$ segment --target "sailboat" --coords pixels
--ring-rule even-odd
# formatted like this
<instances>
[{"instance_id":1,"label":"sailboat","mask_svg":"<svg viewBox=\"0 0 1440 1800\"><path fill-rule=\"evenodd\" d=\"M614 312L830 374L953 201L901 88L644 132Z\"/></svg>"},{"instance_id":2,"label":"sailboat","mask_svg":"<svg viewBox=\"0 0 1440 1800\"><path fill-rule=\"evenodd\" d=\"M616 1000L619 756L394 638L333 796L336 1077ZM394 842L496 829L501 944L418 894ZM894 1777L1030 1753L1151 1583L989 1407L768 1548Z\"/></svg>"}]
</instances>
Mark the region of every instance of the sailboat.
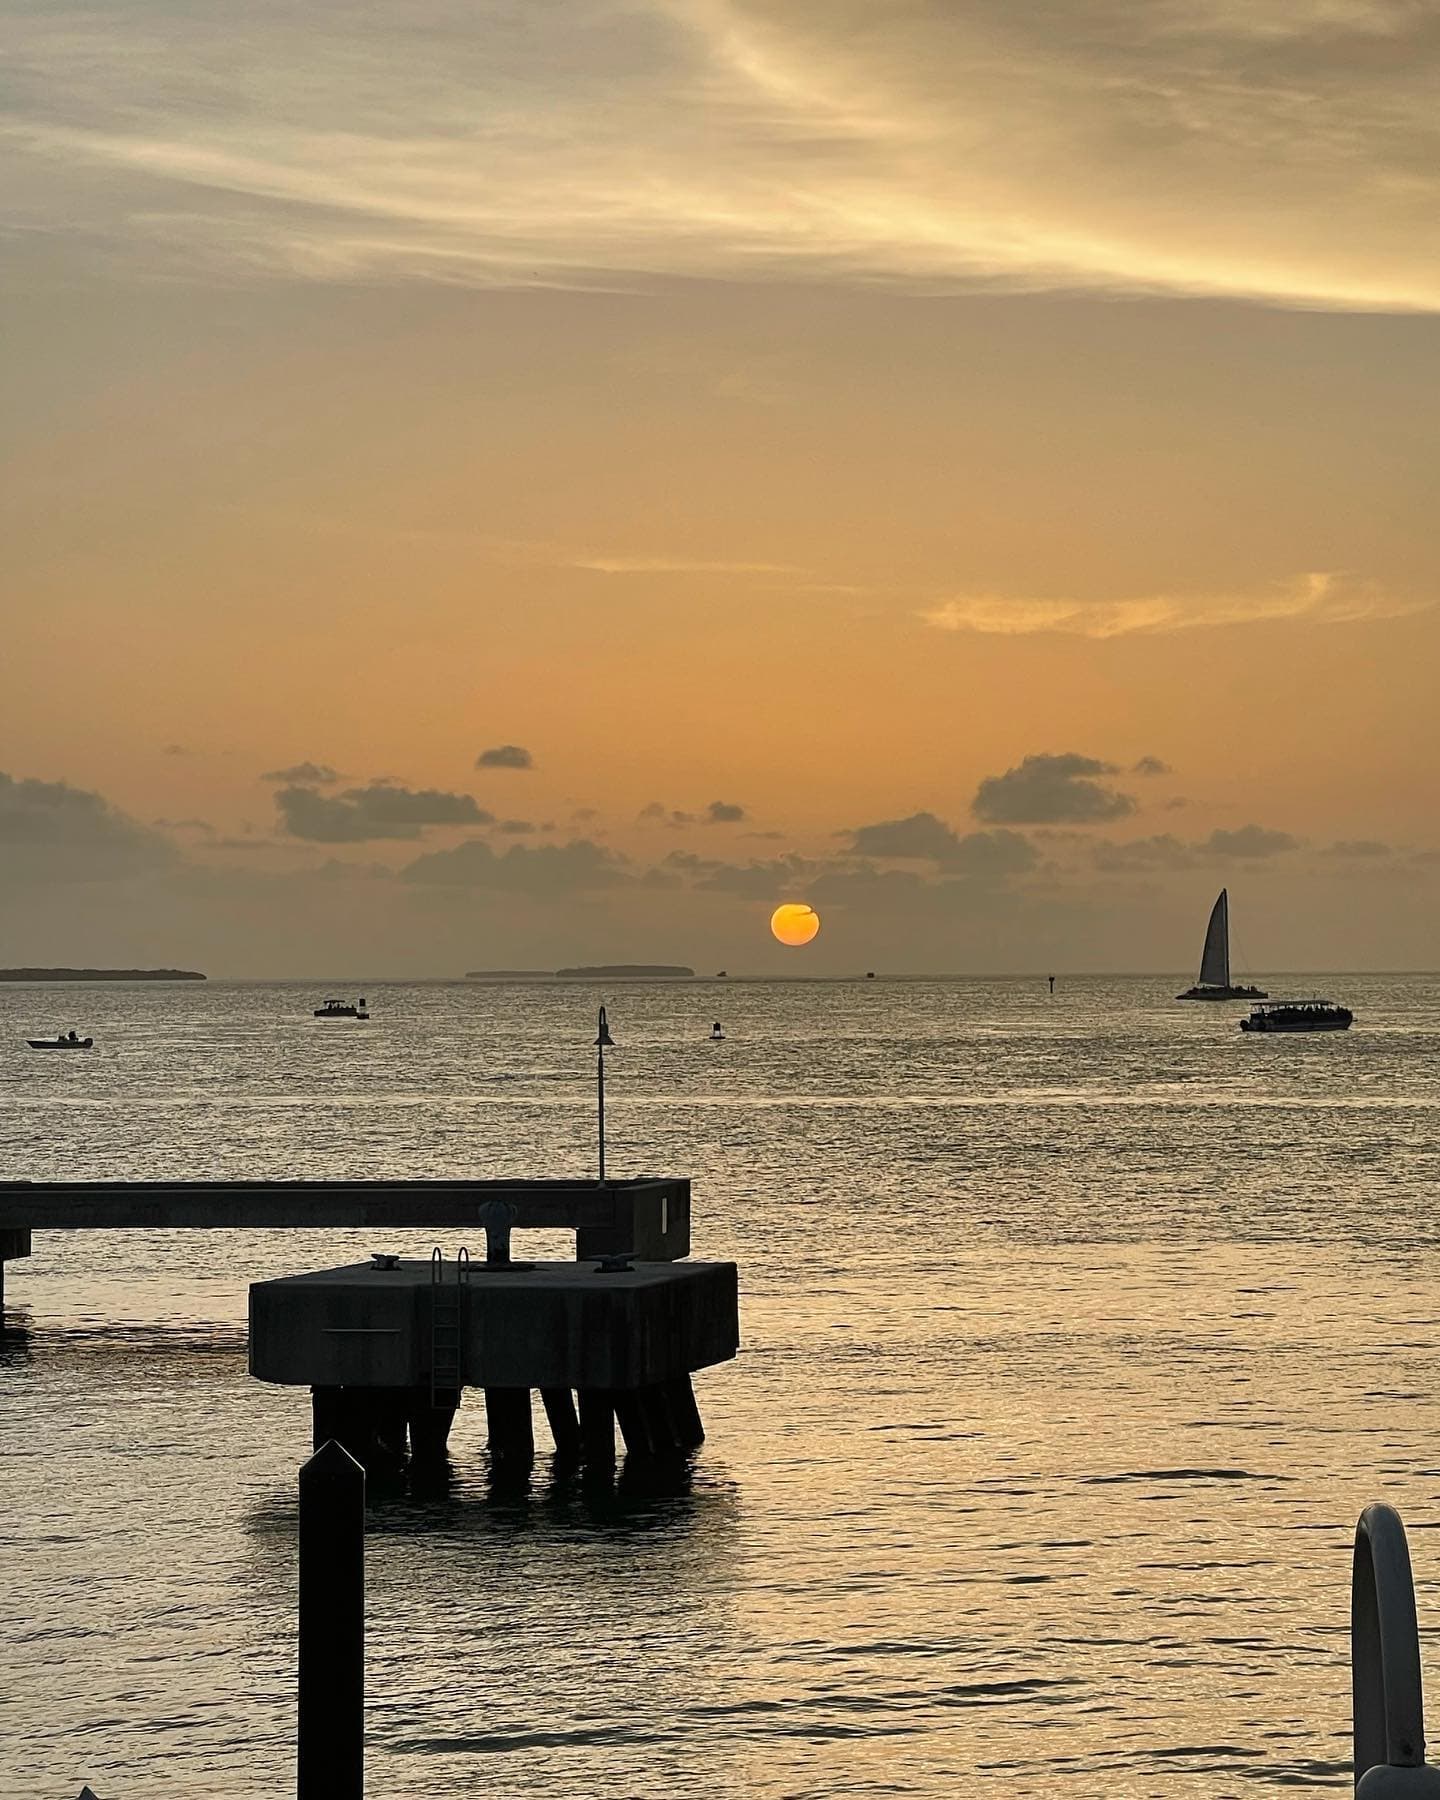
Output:
<instances>
[{"instance_id":1,"label":"sailboat","mask_svg":"<svg viewBox=\"0 0 1440 1800\"><path fill-rule=\"evenodd\" d=\"M1231 985L1229 941L1228 890L1222 889L1212 909L1207 928L1198 982L1176 998L1184 1000L1229 1001L1239 999L1263 1000L1267 997L1264 991L1249 985Z\"/></svg>"}]
</instances>

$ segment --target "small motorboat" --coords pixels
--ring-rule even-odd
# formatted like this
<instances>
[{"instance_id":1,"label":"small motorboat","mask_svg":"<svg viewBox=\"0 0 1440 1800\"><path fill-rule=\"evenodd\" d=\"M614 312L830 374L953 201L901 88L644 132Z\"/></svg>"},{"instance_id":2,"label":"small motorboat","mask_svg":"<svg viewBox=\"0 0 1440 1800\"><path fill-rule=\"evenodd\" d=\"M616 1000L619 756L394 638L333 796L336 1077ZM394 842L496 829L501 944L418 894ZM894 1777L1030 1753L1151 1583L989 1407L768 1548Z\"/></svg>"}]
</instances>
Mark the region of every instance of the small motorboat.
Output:
<instances>
[{"instance_id":1,"label":"small motorboat","mask_svg":"<svg viewBox=\"0 0 1440 1800\"><path fill-rule=\"evenodd\" d=\"M321 1019L351 1019L368 1020L369 1016L366 999L362 996L353 1004L332 998L327 999L323 1007L314 1009L314 1017Z\"/></svg>"},{"instance_id":2,"label":"small motorboat","mask_svg":"<svg viewBox=\"0 0 1440 1800\"><path fill-rule=\"evenodd\" d=\"M721 1022L717 1020L713 1023L709 1041L716 1042L724 1041L725 1035Z\"/></svg>"},{"instance_id":3,"label":"small motorboat","mask_svg":"<svg viewBox=\"0 0 1440 1800\"><path fill-rule=\"evenodd\" d=\"M73 1030L52 1039L26 1040L32 1049L85 1050L92 1048L94 1039L88 1036L81 1039Z\"/></svg>"},{"instance_id":4,"label":"small motorboat","mask_svg":"<svg viewBox=\"0 0 1440 1800\"><path fill-rule=\"evenodd\" d=\"M1254 1006L1249 1017L1239 1022L1242 1032L1303 1032L1347 1030L1353 1022L1353 1013L1348 1009L1324 998L1282 1001L1270 1001Z\"/></svg>"}]
</instances>

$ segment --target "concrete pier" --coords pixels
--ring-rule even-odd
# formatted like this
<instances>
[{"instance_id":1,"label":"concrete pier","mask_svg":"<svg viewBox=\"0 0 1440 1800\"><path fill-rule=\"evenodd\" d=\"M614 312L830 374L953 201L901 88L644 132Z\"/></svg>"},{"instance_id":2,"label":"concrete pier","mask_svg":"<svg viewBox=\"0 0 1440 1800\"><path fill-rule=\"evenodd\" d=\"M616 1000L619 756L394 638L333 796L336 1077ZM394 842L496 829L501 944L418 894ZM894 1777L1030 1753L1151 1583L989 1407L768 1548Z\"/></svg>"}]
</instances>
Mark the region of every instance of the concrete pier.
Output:
<instances>
[{"instance_id":1,"label":"concrete pier","mask_svg":"<svg viewBox=\"0 0 1440 1800\"><path fill-rule=\"evenodd\" d=\"M637 1261L617 1257L531 1264L412 1261L379 1256L371 1262L252 1284L250 1292L250 1369L259 1380L312 1388L316 1444L335 1438L364 1463L403 1451L406 1438L414 1456L441 1456L461 1388L484 1389L491 1450L497 1456L526 1462L534 1456L531 1393L540 1390L556 1451L594 1461L613 1459L616 1421L631 1455L667 1456L695 1447L704 1437L690 1379L694 1371L731 1359L738 1349L738 1275L734 1263Z\"/></svg>"},{"instance_id":2,"label":"concrete pier","mask_svg":"<svg viewBox=\"0 0 1440 1800\"><path fill-rule=\"evenodd\" d=\"M8 1260L29 1256L31 1252L31 1232L29 1228L0 1226L0 1314L3 1314L5 1303L5 1265Z\"/></svg>"},{"instance_id":3,"label":"concrete pier","mask_svg":"<svg viewBox=\"0 0 1440 1800\"><path fill-rule=\"evenodd\" d=\"M161 1181L0 1181L0 1305L3 1309L5 1261L31 1255L31 1230L315 1229L336 1228L385 1231L475 1229L488 1206L512 1208L514 1228L573 1230L577 1257L599 1257L622 1252L648 1260L669 1261L689 1256L691 1184L684 1178L644 1177L602 1183L572 1179L515 1181L378 1179Z\"/></svg>"},{"instance_id":4,"label":"concrete pier","mask_svg":"<svg viewBox=\"0 0 1440 1800\"><path fill-rule=\"evenodd\" d=\"M574 1229L579 1256L600 1256L623 1250L653 1261L687 1256L690 1246L690 1182L685 1178L641 1177L604 1182L574 1179L512 1181L372 1179L152 1181L0 1181L0 1230L151 1229L460 1229L476 1227L481 1206L497 1200L515 1206L514 1227ZM0 1255L28 1255L28 1248L7 1250L0 1240Z\"/></svg>"}]
</instances>

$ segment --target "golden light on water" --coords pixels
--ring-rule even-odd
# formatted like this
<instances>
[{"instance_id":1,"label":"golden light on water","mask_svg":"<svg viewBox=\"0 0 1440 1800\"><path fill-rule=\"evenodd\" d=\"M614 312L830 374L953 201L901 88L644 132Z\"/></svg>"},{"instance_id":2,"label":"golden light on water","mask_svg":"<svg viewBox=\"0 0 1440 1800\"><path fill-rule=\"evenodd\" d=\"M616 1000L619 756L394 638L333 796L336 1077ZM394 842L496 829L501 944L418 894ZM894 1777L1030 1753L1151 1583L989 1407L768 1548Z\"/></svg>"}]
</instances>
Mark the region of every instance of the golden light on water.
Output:
<instances>
[{"instance_id":1,"label":"golden light on water","mask_svg":"<svg viewBox=\"0 0 1440 1800\"><path fill-rule=\"evenodd\" d=\"M820 929L819 915L809 905L801 903L785 903L778 907L771 916L770 929L777 940L786 946L799 947L812 941Z\"/></svg>"}]
</instances>

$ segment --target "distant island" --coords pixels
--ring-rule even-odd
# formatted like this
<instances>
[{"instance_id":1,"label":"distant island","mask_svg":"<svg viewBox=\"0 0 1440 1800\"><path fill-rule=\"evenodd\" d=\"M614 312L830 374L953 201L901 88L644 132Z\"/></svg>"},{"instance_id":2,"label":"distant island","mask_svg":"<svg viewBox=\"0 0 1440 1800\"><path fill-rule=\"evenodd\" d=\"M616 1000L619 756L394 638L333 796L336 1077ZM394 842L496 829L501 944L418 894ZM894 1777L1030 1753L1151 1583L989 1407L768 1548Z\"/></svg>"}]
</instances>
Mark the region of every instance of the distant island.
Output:
<instances>
[{"instance_id":1,"label":"distant island","mask_svg":"<svg viewBox=\"0 0 1440 1800\"><path fill-rule=\"evenodd\" d=\"M0 981L11 982L112 981L204 981L207 977L201 972L166 968L157 969L44 968L0 968Z\"/></svg>"},{"instance_id":2,"label":"distant island","mask_svg":"<svg viewBox=\"0 0 1440 1800\"><path fill-rule=\"evenodd\" d=\"M688 966L668 965L619 964L563 968L557 971L557 978L659 979L693 978L695 971Z\"/></svg>"}]
</instances>

